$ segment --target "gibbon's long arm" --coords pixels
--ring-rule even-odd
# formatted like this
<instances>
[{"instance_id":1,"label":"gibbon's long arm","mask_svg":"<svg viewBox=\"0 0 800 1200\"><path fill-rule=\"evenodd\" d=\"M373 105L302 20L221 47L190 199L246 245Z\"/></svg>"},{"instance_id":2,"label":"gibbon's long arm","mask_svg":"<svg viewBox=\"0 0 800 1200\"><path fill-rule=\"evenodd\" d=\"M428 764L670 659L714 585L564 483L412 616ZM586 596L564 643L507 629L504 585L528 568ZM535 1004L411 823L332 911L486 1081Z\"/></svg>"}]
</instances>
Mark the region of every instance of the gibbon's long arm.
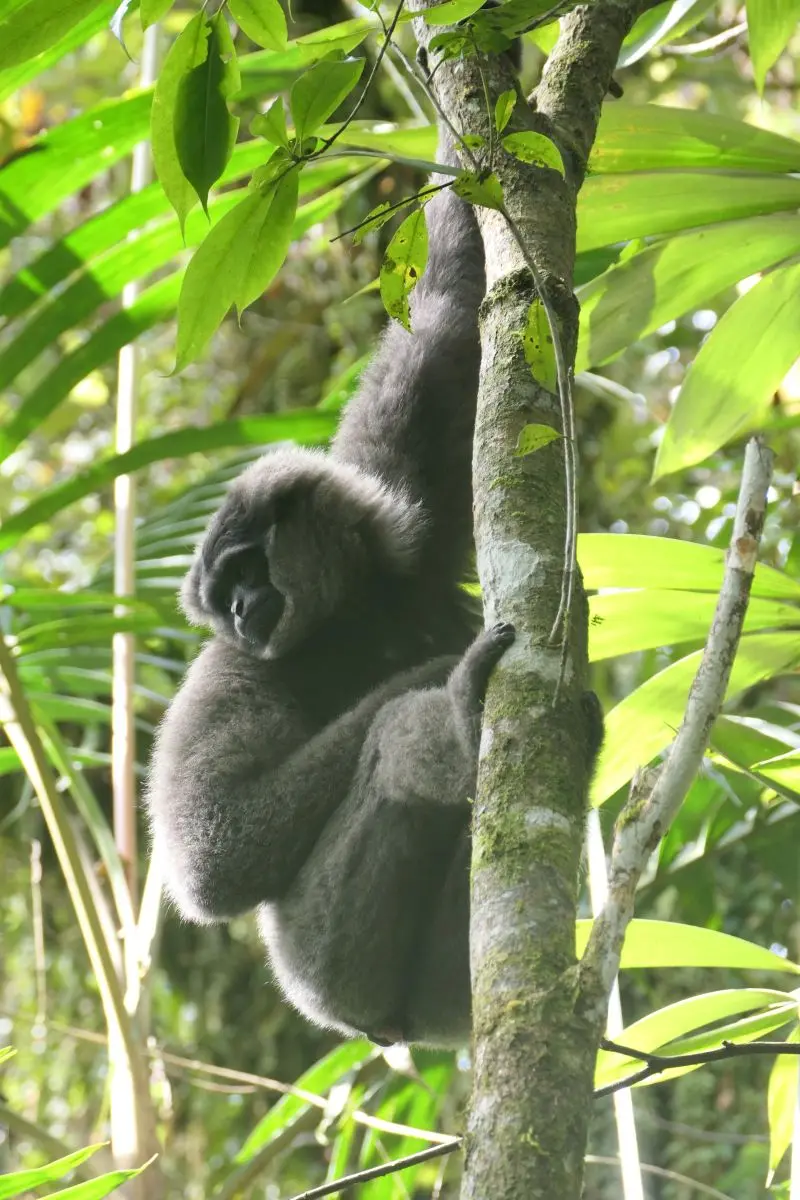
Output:
<instances>
[{"instance_id":1,"label":"gibbon's long arm","mask_svg":"<svg viewBox=\"0 0 800 1200\"><path fill-rule=\"evenodd\" d=\"M161 728L152 762L148 794L155 849L164 866L167 889L184 916L201 921L225 920L285 895L330 816L337 810L351 788L367 733L385 703L414 689L442 685L458 660L448 655L399 674L368 694L359 704L312 736L281 708L280 697L262 683L266 665L214 641L196 659Z\"/></svg>"},{"instance_id":2,"label":"gibbon's long arm","mask_svg":"<svg viewBox=\"0 0 800 1200\"><path fill-rule=\"evenodd\" d=\"M424 560L433 577L451 577L462 571L472 543L472 504L471 481L472 445L480 365L478 311L486 290L483 244L473 209L448 188L436 194L425 206L429 241L428 265L411 296L411 334L393 320L387 328L357 395L350 401L332 447L332 455L376 474L391 485L406 488L413 500L421 500L430 531ZM458 165L449 133L441 138L440 161ZM445 177L433 176L432 183L443 182Z\"/></svg>"}]
</instances>

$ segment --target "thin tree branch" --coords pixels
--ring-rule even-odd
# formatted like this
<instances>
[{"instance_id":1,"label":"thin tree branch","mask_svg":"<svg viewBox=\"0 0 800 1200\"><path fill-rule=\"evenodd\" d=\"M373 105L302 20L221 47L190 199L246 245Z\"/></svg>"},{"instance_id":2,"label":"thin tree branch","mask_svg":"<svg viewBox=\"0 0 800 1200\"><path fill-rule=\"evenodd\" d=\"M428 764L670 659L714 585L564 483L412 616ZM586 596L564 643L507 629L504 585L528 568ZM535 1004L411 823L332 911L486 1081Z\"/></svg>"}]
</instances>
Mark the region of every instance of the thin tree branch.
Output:
<instances>
[{"instance_id":1,"label":"thin tree branch","mask_svg":"<svg viewBox=\"0 0 800 1200\"><path fill-rule=\"evenodd\" d=\"M462 1139L457 1137L441 1145L431 1147L423 1151L394 1160L373 1168L351 1174L326 1183L297 1195L292 1200L311 1200L345 1190L373 1179L393 1174L412 1166L453 1152L461 1146Z\"/></svg>"},{"instance_id":2,"label":"thin tree branch","mask_svg":"<svg viewBox=\"0 0 800 1200\"><path fill-rule=\"evenodd\" d=\"M774 456L760 438L753 438L747 445L731 543L727 555L722 586L706 645L690 692L684 717L665 766L658 772L644 771L633 780L630 798L617 823L609 873L609 898L594 926L581 967L584 986L596 987L592 1002L605 1008L606 999L617 972L624 936L633 913L635 889L650 854L675 817L702 762L712 727L723 704L745 617L765 515L767 490L770 482Z\"/></svg>"},{"instance_id":3,"label":"thin tree branch","mask_svg":"<svg viewBox=\"0 0 800 1200\"><path fill-rule=\"evenodd\" d=\"M786 1055L800 1056L800 1044L783 1041L761 1041L749 1043L734 1043L726 1040L718 1047L707 1050L671 1055L661 1055L640 1050L603 1038L600 1043L601 1049L644 1062L644 1066L630 1076L595 1090L593 1098L598 1099L636 1084L663 1072L677 1068L696 1066L738 1057Z\"/></svg>"}]
</instances>

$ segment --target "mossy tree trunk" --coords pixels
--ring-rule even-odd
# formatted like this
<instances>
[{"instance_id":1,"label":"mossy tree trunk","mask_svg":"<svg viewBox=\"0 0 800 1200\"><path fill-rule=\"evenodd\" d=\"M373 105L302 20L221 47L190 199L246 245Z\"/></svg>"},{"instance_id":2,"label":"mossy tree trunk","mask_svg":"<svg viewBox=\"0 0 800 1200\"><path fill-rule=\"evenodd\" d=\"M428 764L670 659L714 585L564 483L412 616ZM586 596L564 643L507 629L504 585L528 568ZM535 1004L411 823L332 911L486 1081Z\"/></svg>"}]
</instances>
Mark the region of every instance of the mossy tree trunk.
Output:
<instances>
[{"instance_id":1,"label":"mossy tree trunk","mask_svg":"<svg viewBox=\"0 0 800 1200\"><path fill-rule=\"evenodd\" d=\"M577 339L578 307L572 288L577 196L621 42L648 0L595 0L562 18L560 36L529 108L520 102L504 134L532 128L554 139L566 160L568 176L523 164L500 149L490 125L497 96L516 85L506 58L472 58L441 63L434 74L440 106L458 131L482 136L485 145L475 154L484 169L491 164L500 179L509 220L500 212L478 209L487 255L488 294L482 310L482 366L474 460L474 493L478 563L487 624L501 619L515 624L518 640L496 671L487 697L474 821L471 942L475 1076L466 1140L464 1200L578 1200L581 1190L596 1048L602 1031L597 1003L581 1003L575 953L575 921L587 791L586 730L581 702L587 681L587 608L579 581L574 592L566 653L549 639L560 601L564 569L567 488L561 439L528 456L515 455L518 436L527 423L563 429L558 398L535 381L524 358L521 334L535 293L530 266L532 260L554 312L566 361L571 371ZM426 48L432 32L417 20L417 37Z\"/></svg>"}]
</instances>

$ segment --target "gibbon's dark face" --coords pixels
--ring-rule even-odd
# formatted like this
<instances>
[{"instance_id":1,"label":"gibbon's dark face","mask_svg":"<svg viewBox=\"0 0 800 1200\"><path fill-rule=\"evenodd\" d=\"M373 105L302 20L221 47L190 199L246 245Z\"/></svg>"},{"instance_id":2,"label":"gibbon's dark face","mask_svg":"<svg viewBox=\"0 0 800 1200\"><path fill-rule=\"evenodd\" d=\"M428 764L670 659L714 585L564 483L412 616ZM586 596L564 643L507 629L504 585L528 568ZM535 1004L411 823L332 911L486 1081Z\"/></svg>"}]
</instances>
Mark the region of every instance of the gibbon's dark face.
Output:
<instances>
[{"instance_id":1,"label":"gibbon's dark face","mask_svg":"<svg viewBox=\"0 0 800 1200\"><path fill-rule=\"evenodd\" d=\"M327 620L346 609L372 571L407 572L413 564L420 519L416 507L364 472L315 451L288 448L265 455L236 478L224 503L211 522L180 593L183 610L192 623L208 627L256 658L276 658L286 653Z\"/></svg>"}]
</instances>

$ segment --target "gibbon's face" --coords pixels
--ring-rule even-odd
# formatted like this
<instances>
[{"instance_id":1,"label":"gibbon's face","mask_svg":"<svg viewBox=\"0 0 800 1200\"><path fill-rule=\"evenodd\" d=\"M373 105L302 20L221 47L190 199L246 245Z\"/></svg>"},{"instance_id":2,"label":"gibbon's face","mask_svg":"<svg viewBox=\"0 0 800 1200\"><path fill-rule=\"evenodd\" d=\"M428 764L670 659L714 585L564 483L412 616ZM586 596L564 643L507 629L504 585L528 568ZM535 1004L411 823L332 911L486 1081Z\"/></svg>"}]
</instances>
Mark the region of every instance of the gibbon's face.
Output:
<instances>
[{"instance_id":1,"label":"gibbon's face","mask_svg":"<svg viewBox=\"0 0 800 1200\"><path fill-rule=\"evenodd\" d=\"M211 522L180 593L182 606L191 623L207 627L257 658L276 658L286 653L353 600L370 571L382 564L398 570L407 569L412 533L409 515L417 512L401 497L394 496L369 476L314 451L287 448L263 456L235 480L224 503ZM391 546L381 544L389 538L395 538Z\"/></svg>"}]
</instances>

